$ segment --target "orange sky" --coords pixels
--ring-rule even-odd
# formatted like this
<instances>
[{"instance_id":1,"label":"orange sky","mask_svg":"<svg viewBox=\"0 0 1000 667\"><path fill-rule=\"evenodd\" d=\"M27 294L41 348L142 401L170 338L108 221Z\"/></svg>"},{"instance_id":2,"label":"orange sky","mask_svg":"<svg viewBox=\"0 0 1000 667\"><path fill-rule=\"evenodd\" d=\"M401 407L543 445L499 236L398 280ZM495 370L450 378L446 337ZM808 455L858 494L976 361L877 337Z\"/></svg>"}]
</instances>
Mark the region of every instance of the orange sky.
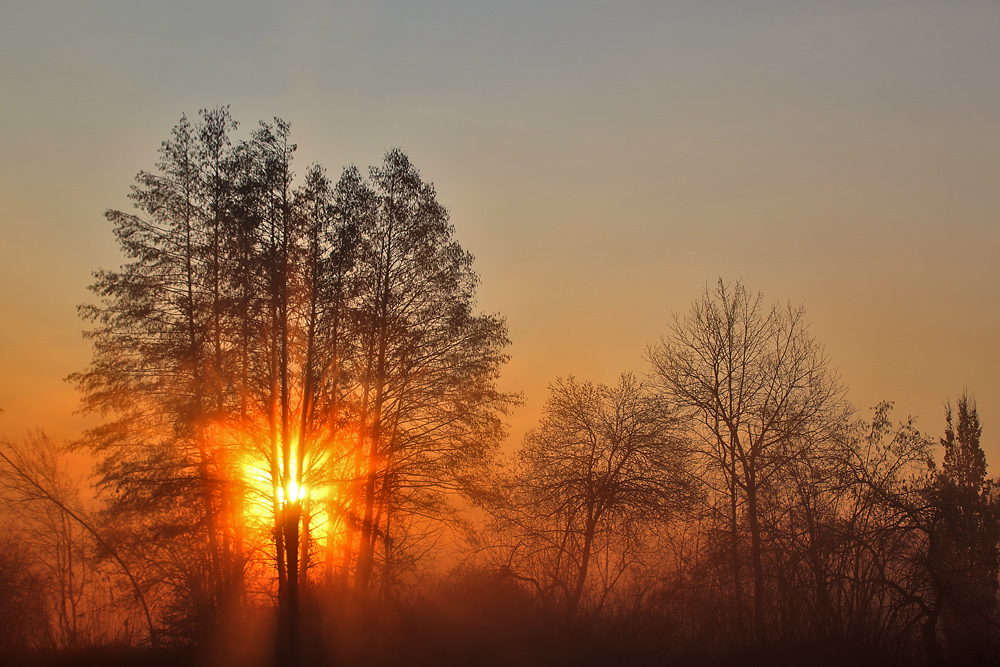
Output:
<instances>
[{"instance_id":1,"label":"orange sky","mask_svg":"<svg viewBox=\"0 0 1000 667\"><path fill-rule=\"evenodd\" d=\"M336 173L344 164L372 165L392 145L403 148L450 209L460 241L477 256L481 308L506 315L514 343L504 388L525 391L526 403L514 416L512 443L539 417L547 383L560 374L613 383L620 371L645 372L642 353L710 282L739 279L771 300L806 304L815 337L823 342L860 408L895 399L899 419L915 413L923 430L941 434L944 402L967 389L977 397L992 474L1000 473L1000 43L1000 6L995 2L737 2L616 3L614 9L592 2L511 3L429 2L288 3L227 3L41 2L5 8L0 30L0 383L0 435L16 437L37 426L60 438L74 437L82 422L71 415L77 397L61 378L85 366L89 353L74 306L86 300L91 271L120 263L103 210L129 206L125 196L137 170L152 168L158 146L182 113L228 103L245 130L275 114L292 122L299 173L316 160Z\"/></svg>"}]
</instances>

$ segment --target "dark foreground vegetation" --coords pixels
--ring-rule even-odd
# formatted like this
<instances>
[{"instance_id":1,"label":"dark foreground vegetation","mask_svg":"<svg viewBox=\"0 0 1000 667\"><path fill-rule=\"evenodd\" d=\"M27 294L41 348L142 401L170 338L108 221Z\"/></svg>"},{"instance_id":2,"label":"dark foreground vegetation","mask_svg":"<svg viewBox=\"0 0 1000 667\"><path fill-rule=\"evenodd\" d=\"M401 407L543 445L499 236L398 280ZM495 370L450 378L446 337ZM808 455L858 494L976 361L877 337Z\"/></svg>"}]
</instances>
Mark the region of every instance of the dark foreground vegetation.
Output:
<instances>
[{"instance_id":1,"label":"dark foreground vegetation","mask_svg":"<svg viewBox=\"0 0 1000 667\"><path fill-rule=\"evenodd\" d=\"M139 172L131 195L136 211L107 213L126 261L120 268L95 273L95 303L81 308L94 349L91 366L71 378L100 424L70 446L51 442L42 434L0 442L0 655L6 665L421 665L988 664L1000 655L997 596L1000 495L987 470L975 400L966 393L946 409L939 436L919 432L913 420L896 421L888 401L863 414L856 409L799 307L774 305L739 283L708 287L645 353L646 373L605 385L570 377L553 380L542 419L511 456L502 453L503 419L520 397L496 389L508 342L504 318L476 312L477 277L434 190L400 150L366 173L350 166L335 183L316 165L296 185L289 125L277 119L238 141L227 108L176 125L153 172ZM95 498L71 472L67 457L84 453L95 462Z\"/></svg>"},{"instance_id":2,"label":"dark foreground vegetation","mask_svg":"<svg viewBox=\"0 0 1000 667\"><path fill-rule=\"evenodd\" d=\"M299 664L386 667L403 664L417 666L554 667L621 665L675 665L680 667L736 665L906 665L912 662L875 646L857 646L836 642L782 640L758 645L740 645L733 642L673 642L656 628L612 621L569 622L543 615L529 595L496 582L470 590L468 581L460 592L448 586L418 601L379 609L362 618L324 618L322 623L315 615L302 631L304 635L298 658ZM46 667L209 667L217 665L261 666L287 663L275 653L273 617L270 625L259 620L225 630L195 646L159 647L104 646L40 651L9 651L0 656L4 664Z\"/></svg>"}]
</instances>

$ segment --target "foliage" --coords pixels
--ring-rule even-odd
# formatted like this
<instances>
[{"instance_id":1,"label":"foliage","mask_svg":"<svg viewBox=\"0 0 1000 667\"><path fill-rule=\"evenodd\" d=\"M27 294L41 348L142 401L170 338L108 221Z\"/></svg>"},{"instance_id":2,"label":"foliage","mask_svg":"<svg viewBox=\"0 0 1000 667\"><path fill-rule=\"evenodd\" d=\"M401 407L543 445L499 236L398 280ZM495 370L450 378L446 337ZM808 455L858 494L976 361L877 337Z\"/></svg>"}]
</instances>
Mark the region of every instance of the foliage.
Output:
<instances>
[{"instance_id":1,"label":"foliage","mask_svg":"<svg viewBox=\"0 0 1000 667\"><path fill-rule=\"evenodd\" d=\"M648 379L623 374L613 386L567 378L553 381L540 419L511 458L500 455L504 417L519 398L496 388L509 342L503 317L477 312L473 256L458 244L447 210L404 152L394 149L366 173L348 166L335 181L317 164L295 179L290 125L279 119L261 123L242 140L227 108L182 118L163 143L154 170L138 174L130 196L135 210L106 213L126 262L95 274L96 303L80 307L93 345L92 363L71 378L82 391L84 410L101 418L80 443L96 459L97 499L83 501L81 481L68 474L65 448L38 434L21 443L0 440L0 653L149 642L155 656L166 645L201 643L205 663L261 659L274 635L279 663L395 664L402 654L425 664L660 664L666 651L697 665L713 658L800 662L803 654L835 664L841 658L980 665L997 655L1000 482L989 478L976 402L966 394L946 410L939 467L932 439L910 418L896 424L889 401L859 419L822 345L812 336L802 306L771 304L739 282L709 287L647 352ZM470 548L446 576L439 567L444 546Z\"/></svg>"},{"instance_id":2,"label":"foliage","mask_svg":"<svg viewBox=\"0 0 1000 667\"><path fill-rule=\"evenodd\" d=\"M955 428L951 404L947 404L945 437L939 442L944 449L943 464L925 491L928 506L925 527L928 542L925 566L932 585L925 624L925 645L932 660L939 660L936 633L939 618L948 660L975 665L994 656L1000 643L996 627L997 613L998 543L1000 539L1000 504L995 483L986 478L986 459L980 445L981 428L974 400L963 394L958 401L958 422Z\"/></svg>"},{"instance_id":3,"label":"foliage","mask_svg":"<svg viewBox=\"0 0 1000 667\"><path fill-rule=\"evenodd\" d=\"M397 579L417 536L435 531L449 515L447 493L460 490L502 437L500 417L515 398L494 388L508 341L502 316L476 314L472 257L457 244L446 210L403 153L393 149L367 179L349 167L334 185L320 166L309 167L300 186L293 183L291 129L286 122L261 123L246 141L230 139L237 126L225 108L201 112L197 124L183 117L162 146L155 172L139 172L131 195L136 213L107 212L127 262L118 271L99 270L92 289L101 301L81 308L95 352L90 367L72 377L82 391L86 410L106 417L84 440L98 459L99 484L116 524L116 544L138 562L164 621L180 641L213 629L229 608L264 603L276 595L288 633L298 626L301 589L317 584L351 586L366 596L375 571L384 590Z\"/></svg>"}]
</instances>

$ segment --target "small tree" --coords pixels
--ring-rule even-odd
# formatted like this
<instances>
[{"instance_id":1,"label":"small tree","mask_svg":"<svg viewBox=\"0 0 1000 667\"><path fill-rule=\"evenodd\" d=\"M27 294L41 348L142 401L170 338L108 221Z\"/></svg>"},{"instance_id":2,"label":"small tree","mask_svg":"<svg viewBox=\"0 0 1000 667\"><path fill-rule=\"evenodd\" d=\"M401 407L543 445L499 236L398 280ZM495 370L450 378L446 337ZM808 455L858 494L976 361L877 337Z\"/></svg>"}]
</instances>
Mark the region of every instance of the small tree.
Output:
<instances>
[{"instance_id":1,"label":"small tree","mask_svg":"<svg viewBox=\"0 0 1000 667\"><path fill-rule=\"evenodd\" d=\"M953 423L951 405L947 406L943 466L937 470L931 455L933 441L915 430L909 421L893 433L888 422L888 403L879 406L868 437L851 450L850 464L853 474L848 496L854 499L844 515L841 552L850 556L847 569L838 568L837 577L841 591L849 593L841 604L841 613L856 616L849 625L866 630L862 640L893 636L899 646L915 638L910 630L919 629L919 641L929 664L981 664L992 656L996 646L995 624L1000 507L995 494L995 484L986 478L986 459L979 445L981 430L974 403L963 395L958 402L958 429Z\"/></svg>"},{"instance_id":2,"label":"small tree","mask_svg":"<svg viewBox=\"0 0 1000 667\"><path fill-rule=\"evenodd\" d=\"M961 663L975 663L993 655L997 639L994 621L997 603L998 546L1000 538L1000 510L995 483L986 477L986 457L980 445L981 428L974 400L963 394L957 404L957 426L953 421L952 405L947 403L945 436L940 442L944 450L943 467L935 474L928 490L930 517L928 524L927 569L934 588L934 603L929 610L925 642L935 641L936 623L940 617L948 657Z\"/></svg>"},{"instance_id":3,"label":"small tree","mask_svg":"<svg viewBox=\"0 0 1000 667\"><path fill-rule=\"evenodd\" d=\"M933 440L919 431L912 418L894 425L891 419L892 402L883 402L876 406L870 423L856 422L843 458L845 465L843 484L838 491L839 516L834 525L836 547L829 561L830 579L843 639L858 645L878 646L885 650L908 653L913 639L912 629L927 615L931 595L929 582L922 564L927 542L927 506L925 490L931 478Z\"/></svg>"},{"instance_id":4,"label":"small tree","mask_svg":"<svg viewBox=\"0 0 1000 667\"><path fill-rule=\"evenodd\" d=\"M151 644L156 644L156 635L144 594L129 566L103 536L81 506L79 480L70 474L64 455L67 451L40 432L19 445L0 438L0 509L10 512L5 527L18 537L18 549L10 554L14 562L27 560L27 567L19 573L21 582L26 588L15 595L32 604L44 599L46 612L32 632L35 637L44 636L44 643L59 648L75 648L96 640L98 636L108 637L109 626L117 612L108 601L108 592L98 581L108 582L115 572L102 568L104 559L126 578L144 617ZM24 611L29 614L39 610L28 606ZM118 633L117 639L130 639Z\"/></svg>"},{"instance_id":5,"label":"small tree","mask_svg":"<svg viewBox=\"0 0 1000 667\"><path fill-rule=\"evenodd\" d=\"M598 606L634 564L633 556L647 526L674 516L686 503L690 487L685 458L676 432L677 422L665 404L650 393L632 375L625 374L616 387L577 381L573 376L550 384L550 394L540 426L527 434L505 488L504 502L493 509L493 527L500 532L504 573L532 583L540 596L561 600L566 616L573 619L579 609L592 578L592 565L596 562L601 573L597 594Z\"/></svg>"}]
</instances>

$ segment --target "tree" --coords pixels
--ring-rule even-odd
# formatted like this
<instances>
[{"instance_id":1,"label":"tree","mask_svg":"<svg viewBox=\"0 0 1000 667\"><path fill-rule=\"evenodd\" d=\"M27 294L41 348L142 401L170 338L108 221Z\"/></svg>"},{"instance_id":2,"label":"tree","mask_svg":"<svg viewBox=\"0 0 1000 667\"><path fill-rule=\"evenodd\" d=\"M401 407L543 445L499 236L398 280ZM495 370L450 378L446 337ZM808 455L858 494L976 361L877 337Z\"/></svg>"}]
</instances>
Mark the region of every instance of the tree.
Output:
<instances>
[{"instance_id":1,"label":"tree","mask_svg":"<svg viewBox=\"0 0 1000 667\"><path fill-rule=\"evenodd\" d=\"M495 384L507 356L503 351L508 343L505 321L497 315L474 314L477 277L472 268L473 257L457 243L446 209L438 202L433 186L422 181L420 174L400 150L388 151L381 167L371 169L369 189L352 188L353 208L365 211L358 266L361 289L357 304L360 348L353 375L361 380L358 398L361 433L360 486L355 507L359 525L354 587L362 596L368 593L379 544L383 546L383 573L391 574L391 559L418 527L398 521L405 517L440 517L447 493L461 490L478 463L489 458L503 431L499 418L517 398L498 391Z\"/></svg>"},{"instance_id":2,"label":"tree","mask_svg":"<svg viewBox=\"0 0 1000 667\"><path fill-rule=\"evenodd\" d=\"M868 432L849 448L846 459L850 473L842 495L848 500L836 528L842 556L833 563L831 580L837 587L840 612L849 631L846 639L885 644L890 638L903 651L917 637L929 664L979 664L994 654L996 638L994 620L997 589L997 543L1000 538L1000 512L991 481L986 479L986 459L979 445L980 427L974 404L964 395L959 399L958 428L954 428L950 404L946 409L946 432L940 443L944 448L944 465L937 470L932 455L933 441L915 429L911 419L893 431L888 420L890 404L880 404Z\"/></svg>"},{"instance_id":3,"label":"tree","mask_svg":"<svg viewBox=\"0 0 1000 667\"><path fill-rule=\"evenodd\" d=\"M985 454L980 446L981 428L974 400L963 394L958 400L956 426L950 402L946 407L946 431L940 443L944 450L943 465L934 475L925 492L928 502L926 527L927 535L926 565L933 589L924 630L929 658L939 660L940 651L937 647L938 622L940 618L950 660L973 665L994 655L997 639L995 622L1000 531L1000 501L997 497L995 483L986 478L987 464Z\"/></svg>"},{"instance_id":4,"label":"tree","mask_svg":"<svg viewBox=\"0 0 1000 667\"><path fill-rule=\"evenodd\" d=\"M40 599L46 600L48 609L33 620L41 625L28 634L45 635L44 645L76 648L114 630L99 625L108 620L109 606L105 592L97 583L98 579L110 580L110 574L101 570L99 553L114 563L115 570L126 578L144 618L150 643L156 645L157 639L145 596L130 567L102 535L81 506L78 481L70 474L64 456L67 448L55 444L41 432L18 445L6 439L0 440L0 505L7 509L17 507L19 511L10 513L6 528L16 532L21 549L12 552L14 563L21 559L32 561L19 572L24 590L12 591L10 595L23 597L25 602L37 604ZM41 611L29 605L25 610L28 614ZM21 624L12 622L13 628Z\"/></svg>"},{"instance_id":5,"label":"tree","mask_svg":"<svg viewBox=\"0 0 1000 667\"><path fill-rule=\"evenodd\" d=\"M929 583L920 564L926 549L926 489L930 478L933 440L918 430L912 417L895 426L891 420L892 403L884 401L874 408L871 422L856 421L852 428L842 455L843 470L842 483L832 490L839 508L830 526L835 547L827 558L831 596L835 606L838 630L833 639L897 652L902 655L909 654L913 637L912 630L926 612Z\"/></svg>"},{"instance_id":6,"label":"tree","mask_svg":"<svg viewBox=\"0 0 1000 667\"><path fill-rule=\"evenodd\" d=\"M744 520L749 532L749 554L753 586L753 636L758 642L767 638L764 519L765 505L776 497L772 484L790 462L809 457L825 442L846 411L844 392L822 348L807 331L804 308L765 306L761 293L750 293L739 281L732 288L720 280L714 292L707 289L685 317L676 317L669 334L647 352L653 375L668 401L686 411L696 421L702 459L708 479L718 481L717 491L726 499L731 543L733 602L741 616L744 603L741 567L744 549L739 538Z\"/></svg>"},{"instance_id":7,"label":"tree","mask_svg":"<svg viewBox=\"0 0 1000 667\"><path fill-rule=\"evenodd\" d=\"M550 393L539 428L527 432L506 486L505 501L493 507L493 524L500 536L504 573L532 583L540 596L560 599L567 617L572 619L578 612L589 582L595 560L602 569L598 606L633 564L632 558L646 528L676 516L688 503L691 483L678 432L678 421L667 406L631 375L624 374L616 387L577 381L573 376L550 384Z\"/></svg>"},{"instance_id":8,"label":"tree","mask_svg":"<svg viewBox=\"0 0 1000 667\"><path fill-rule=\"evenodd\" d=\"M223 239L232 221L232 164L228 135L236 126L225 109L203 111L196 126L183 116L161 148L156 172L139 172L131 196L138 213L106 212L127 262L117 271L98 270L92 289L102 302L81 307L81 316L95 325L87 334L95 349L90 368L71 377L83 393L84 409L111 418L89 432L84 441L99 458L99 483L110 501L108 511L122 518L131 517L140 529L129 536L133 553L158 556L155 579L183 584L180 597L186 603L169 614L187 625L186 614L199 626L215 624L219 610L241 593L243 561L233 514L225 511L233 494L229 443L221 437L234 390L225 344L228 282L234 272L226 263ZM141 544L163 544L168 535L172 546L163 552L176 555L171 563Z\"/></svg>"},{"instance_id":9,"label":"tree","mask_svg":"<svg viewBox=\"0 0 1000 667\"><path fill-rule=\"evenodd\" d=\"M502 316L476 314L473 257L458 245L446 211L401 150L391 151L366 180L352 166L333 185L321 166L313 165L297 186L291 164L295 150L286 121L262 122L246 141L229 140L236 126L225 109L202 111L194 126L184 116L163 144L155 172L140 172L131 196L137 212L107 212L127 261L118 271L100 271L92 288L101 302L81 308L95 349L91 366L73 377L84 394L84 408L107 418L84 441L99 458L98 477L110 511L122 521L121 546L144 558L149 587L161 589L161 617L181 635L211 630L224 609L276 597L287 647L294 647L302 592L319 561L329 584L350 582L364 596L380 564L386 574L417 518L432 523L447 515L447 493L463 488L471 470L487 458L502 434L500 417L515 398L495 389L508 340Z\"/></svg>"}]
</instances>

